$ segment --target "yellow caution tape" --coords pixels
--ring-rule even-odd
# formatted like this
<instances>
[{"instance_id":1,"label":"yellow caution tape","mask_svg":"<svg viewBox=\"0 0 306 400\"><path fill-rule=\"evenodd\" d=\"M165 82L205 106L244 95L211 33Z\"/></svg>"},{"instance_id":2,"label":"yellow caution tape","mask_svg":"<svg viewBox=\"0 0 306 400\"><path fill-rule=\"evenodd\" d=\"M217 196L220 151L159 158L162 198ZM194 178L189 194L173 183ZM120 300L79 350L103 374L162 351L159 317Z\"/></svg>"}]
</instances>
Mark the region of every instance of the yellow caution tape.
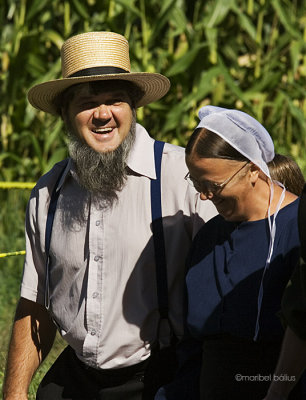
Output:
<instances>
[{"instance_id":1,"label":"yellow caution tape","mask_svg":"<svg viewBox=\"0 0 306 400\"><path fill-rule=\"evenodd\" d=\"M14 188L23 189L32 189L35 185L37 183L33 182L0 182L0 189L16 189Z\"/></svg>"},{"instance_id":2,"label":"yellow caution tape","mask_svg":"<svg viewBox=\"0 0 306 400\"><path fill-rule=\"evenodd\" d=\"M10 256L25 255L26 253L26 252L24 249L23 251L19 251L6 253L0 253L0 258L8 257Z\"/></svg>"}]
</instances>

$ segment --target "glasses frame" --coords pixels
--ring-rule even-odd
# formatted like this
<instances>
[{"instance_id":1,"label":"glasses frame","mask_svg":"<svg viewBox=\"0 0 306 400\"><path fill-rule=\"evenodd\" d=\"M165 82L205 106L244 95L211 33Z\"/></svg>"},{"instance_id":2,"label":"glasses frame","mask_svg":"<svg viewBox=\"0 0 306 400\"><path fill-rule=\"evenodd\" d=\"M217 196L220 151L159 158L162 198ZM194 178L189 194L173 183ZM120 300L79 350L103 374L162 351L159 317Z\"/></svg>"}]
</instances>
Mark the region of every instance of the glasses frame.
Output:
<instances>
[{"instance_id":1,"label":"glasses frame","mask_svg":"<svg viewBox=\"0 0 306 400\"><path fill-rule=\"evenodd\" d=\"M250 163L250 161L247 161L237 171L223 182L219 183L207 180L200 182L192 178L189 172L188 172L184 178L190 185L194 186L197 191L201 193L207 194L211 194L213 195L221 193L221 192L228 183L241 171L246 165ZM203 185L204 187L206 182L206 185L211 186L211 187L204 190ZM212 186L213 188L212 190L211 188Z\"/></svg>"}]
</instances>

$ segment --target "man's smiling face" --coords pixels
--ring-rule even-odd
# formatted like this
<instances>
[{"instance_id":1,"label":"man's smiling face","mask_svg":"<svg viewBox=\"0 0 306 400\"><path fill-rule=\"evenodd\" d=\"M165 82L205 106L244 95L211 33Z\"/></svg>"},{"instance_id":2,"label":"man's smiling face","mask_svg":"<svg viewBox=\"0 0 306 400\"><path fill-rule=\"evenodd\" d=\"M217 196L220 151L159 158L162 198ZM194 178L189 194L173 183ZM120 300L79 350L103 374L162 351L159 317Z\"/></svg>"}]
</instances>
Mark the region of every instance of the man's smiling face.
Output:
<instances>
[{"instance_id":1,"label":"man's smiling face","mask_svg":"<svg viewBox=\"0 0 306 400\"><path fill-rule=\"evenodd\" d=\"M94 150L100 153L110 152L116 149L122 142L130 132L133 117L132 110L132 102L126 90L120 81L112 82L96 82L96 84L99 90L93 90L89 84L81 84L66 108L67 112L63 119L68 120L71 127L79 136L81 140Z\"/></svg>"}]
</instances>

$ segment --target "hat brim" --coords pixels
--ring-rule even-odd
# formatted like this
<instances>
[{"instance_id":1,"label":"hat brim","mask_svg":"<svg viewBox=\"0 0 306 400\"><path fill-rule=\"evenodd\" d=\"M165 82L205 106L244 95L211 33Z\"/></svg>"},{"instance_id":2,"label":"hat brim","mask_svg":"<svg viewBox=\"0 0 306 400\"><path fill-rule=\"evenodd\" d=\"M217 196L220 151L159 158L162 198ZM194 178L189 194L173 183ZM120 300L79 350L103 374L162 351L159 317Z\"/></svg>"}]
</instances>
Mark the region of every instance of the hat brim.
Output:
<instances>
[{"instance_id":1,"label":"hat brim","mask_svg":"<svg viewBox=\"0 0 306 400\"><path fill-rule=\"evenodd\" d=\"M116 74L96 75L80 77L67 78L54 80L35 85L28 92L28 99L32 106L40 110L56 115L58 114L58 107L55 103L58 97L63 91L76 84L95 81L122 80L132 82L141 88L145 93L143 97L137 102L136 107L144 106L161 98L167 93L170 87L170 81L163 75L156 73L135 72L133 73L122 73Z\"/></svg>"}]
</instances>

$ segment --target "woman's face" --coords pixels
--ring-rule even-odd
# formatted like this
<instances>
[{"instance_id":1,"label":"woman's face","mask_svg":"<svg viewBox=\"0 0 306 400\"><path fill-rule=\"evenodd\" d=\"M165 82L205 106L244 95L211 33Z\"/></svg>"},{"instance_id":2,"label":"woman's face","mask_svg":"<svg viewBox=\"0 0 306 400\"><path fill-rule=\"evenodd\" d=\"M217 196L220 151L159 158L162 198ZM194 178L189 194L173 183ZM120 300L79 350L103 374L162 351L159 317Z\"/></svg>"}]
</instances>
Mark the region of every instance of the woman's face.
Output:
<instances>
[{"instance_id":1,"label":"woman's face","mask_svg":"<svg viewBox=\"0 0 306 400\"><path fill-rule=\"evenodd\" d=\"M186 161L189 170L190 178L199 194L202 200L210 199L214 204L219 212L226 220L233 221L244 221L250 219L250 197L252 190L252 179L250 171L250 164L249 162L212 158L200 158L194 154L187 156Z\"/></svg>"}]
</instances>

